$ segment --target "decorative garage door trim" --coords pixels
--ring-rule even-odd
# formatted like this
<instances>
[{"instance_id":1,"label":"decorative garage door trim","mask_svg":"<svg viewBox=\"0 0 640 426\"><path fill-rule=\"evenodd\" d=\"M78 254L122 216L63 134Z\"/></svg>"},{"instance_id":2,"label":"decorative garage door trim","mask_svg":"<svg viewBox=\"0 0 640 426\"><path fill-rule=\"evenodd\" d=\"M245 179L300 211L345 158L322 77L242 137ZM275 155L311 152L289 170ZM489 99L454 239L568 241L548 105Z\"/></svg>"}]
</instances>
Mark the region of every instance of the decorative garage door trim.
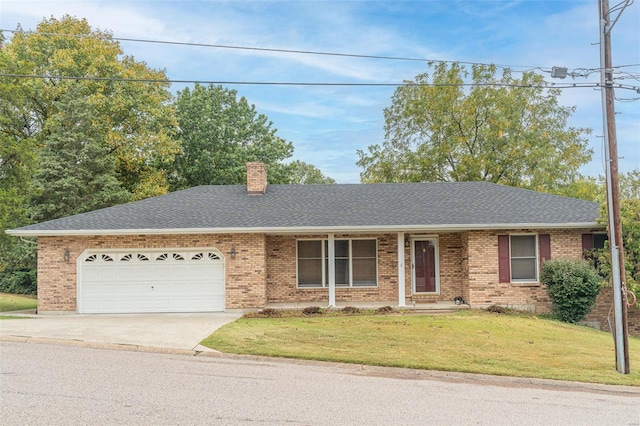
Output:
<instances>
[{"instance_id":1,"label":"decorative garage door trim","mask_svg":"<svg viewBox=\"0 0 640 426\"><path fill-rule=\"evenodd\" d=\"M168 262L173 261L180 262L188 259L192 261L211 261L222 260L220 255L211 249L199 250L193 251L180 251L162 250L157 252L125 250L120 252L116 251L97 252L89 251L85 252L81 258L86 262L147 262L151 261L160 262Z\"/></svg>"},{"instance_id":2,"label":"decorative garage door trim","mask_svg":"<svg viewBox=\"0 0 640 426\"><path fill-rule=\"evenodd\" d=\"M174 248L172 249L138 249L86 250L78 259L77 267L78 277L78 287L77 296L79 313L117 313L225 311L225 286L224 259L222 254L214 248Z\"/></svg>"}]
</instances>

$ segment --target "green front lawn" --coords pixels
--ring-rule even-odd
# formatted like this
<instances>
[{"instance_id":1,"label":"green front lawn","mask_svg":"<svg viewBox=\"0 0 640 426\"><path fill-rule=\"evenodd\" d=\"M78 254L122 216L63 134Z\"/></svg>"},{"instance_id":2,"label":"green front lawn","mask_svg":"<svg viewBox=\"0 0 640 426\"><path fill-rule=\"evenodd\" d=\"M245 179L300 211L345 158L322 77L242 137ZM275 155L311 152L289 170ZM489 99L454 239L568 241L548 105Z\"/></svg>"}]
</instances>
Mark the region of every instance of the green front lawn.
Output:
<instances>
[{"instance_id":1,"label":"green front lawn","mask_svg":"<svg viewBox=\"0 0 640 426\"><path fill-rule=\"evenodd\" d=\"M615 371L614 345L610 334L582 326L572 325L528 315L495 314L473 310L440 316L422 315L386 315L285 318L244 318L223 327L203 341L203 345L228 353L248 354L423 369L564 380L640 386L640 339L630 337L631 375L621 375Z\"/></svg>"},{"instance_id":2,"label":"green front lawn","mask_svg":"<svg viewBox=\"0 0 640 426\"><path fill-rule=\"evenodd\" d=\"M0 312L19 311L17 310L35 309L37 305L37 301L35 296L21 295L12 294L6 293L0 293Z\"/></svg>"}]
</instances>

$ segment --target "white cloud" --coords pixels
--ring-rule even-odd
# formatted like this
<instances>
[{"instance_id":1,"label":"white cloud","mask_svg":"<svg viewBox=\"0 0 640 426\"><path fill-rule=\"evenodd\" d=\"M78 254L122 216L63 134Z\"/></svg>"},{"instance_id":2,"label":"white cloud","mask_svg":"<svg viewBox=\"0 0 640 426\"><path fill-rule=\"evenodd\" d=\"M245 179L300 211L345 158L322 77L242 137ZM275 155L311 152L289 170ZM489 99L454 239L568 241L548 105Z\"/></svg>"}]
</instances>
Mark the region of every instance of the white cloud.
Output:
<instances>
[{"instance_id":1,"label":"white cloud","mask_svg":"<svg viewBox=\"0 0 640 426\"><path fill-rule=\"evenodd\" d=\"M596 1L531 2L527 1L479 2L475 1L385 2L351 1L127 1L47 1L1 0L0 5L0 27L13 30L18 22L26 29L32 28L46 16L67 14L87 18L92 26L112 31L115 37L137 38L286 49L321 51L540 66L547 69L554 65L572 68L598 67L598 24ZM382 109L390 104L394 88L240 86L237 90L273 121L276 128L296 145L296 157L319 166L329 175L342 181L356 182L360 170L355 166L355 150L381 141L384 137ZM230 81L401 82L427 70L425 63L350 58L121 42L124 51L154 68L165 68L171 78ZM600 95L592 89L565 89L560 100L563 105L577 105L577 110L569 124L594 129L590 142L595 151L594 162L583 169L601 171L597 135L602 133ZM613 31L614 64L640 64L640 4L633 4L623 15ZM640 101L616 104L621 155L625 157L620 167L640 167L640 106ZM633 97L634 92L617 90L618 97ZM636 80L624 80L626 84L640 85ZM595 74L589 81L599 81Z\"/></svg>"},{"instance_id":2,"label":"white cloud","mask_svg":"<svg viewBox=\"0 0 640 426\"><path fill-rule=\"evenodd\" d=\"M144 35L157 36L165 33L166 29L165 23L159 19L152 18L146 14L144 10L136 10L135 3L121 3L116 5L111 3L79 1L25 1L3 0L1 7L2 14L13 16L20 23L24 23L23 29L34 29L36 23L50 17L60 18L66 14L80 18L86 18L92 26L105 30L111 30L116 36L127 37L140 37Z\"/></svg>"}]
</instances>

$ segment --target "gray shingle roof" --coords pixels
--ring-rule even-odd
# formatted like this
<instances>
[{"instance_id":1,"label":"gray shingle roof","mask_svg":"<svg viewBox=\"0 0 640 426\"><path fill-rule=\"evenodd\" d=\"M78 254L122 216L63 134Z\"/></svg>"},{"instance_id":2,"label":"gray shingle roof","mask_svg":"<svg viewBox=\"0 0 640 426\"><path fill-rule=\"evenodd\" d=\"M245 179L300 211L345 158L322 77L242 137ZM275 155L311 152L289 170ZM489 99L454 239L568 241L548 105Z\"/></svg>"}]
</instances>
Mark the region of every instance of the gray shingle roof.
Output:
<instances>
[{"instance_id":1,"label":"gray shingle roof","mask_svg":"<svg viewBox=\"0 0 640 426\"><path fill-rule=\"evenodd\" d=\"M210 232L264 232L309 231L333 228L337 230L375 230L460 229L534 227L565 227L594 226L599 213L598 204L590 202L483 182L303 185L269 185L265 195L247 195L245 185L217 186L201 186L139 201L32 225L10 231L17 235L127 233L142 230L158 233L166 231L194 232L198 230Z\"/></svg>"}]
</instances>

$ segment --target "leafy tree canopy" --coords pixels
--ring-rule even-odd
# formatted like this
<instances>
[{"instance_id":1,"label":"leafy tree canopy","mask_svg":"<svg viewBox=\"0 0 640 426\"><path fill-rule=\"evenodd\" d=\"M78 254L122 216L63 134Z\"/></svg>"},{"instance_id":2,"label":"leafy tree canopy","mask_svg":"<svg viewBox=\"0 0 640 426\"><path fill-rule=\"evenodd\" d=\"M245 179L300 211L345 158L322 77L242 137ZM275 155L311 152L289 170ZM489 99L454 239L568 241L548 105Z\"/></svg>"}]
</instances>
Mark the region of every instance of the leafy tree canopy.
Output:
<instances>
[{"instance_id":1,"label":"leafy tree canopy","mask_svg":"<svg viewBox=\"0 0 640 426\"><path fill-rule=\"evenodd\" d=\"M91 104L78 87L71 87L61 99L60 112L50 119L50 133L46 140L45 146L41 149L39 168L33 179L31 191L32 203L32 217L39 222L123 203L130 199L130 194L122 188L115 174L115 158L108 155L108 147L102 143L96 131L98 127L93 125L94 112Z\"/></svg>"},{"instance_id":2,"label":"leafy tree canopy","mask_svg":"<svg viewBox=\"0 0 640 426\"><path fill-rule=\"evenodd\" d=\"M592 155L584 136L589 133L589 129L567 127L567 121L576 108L561 107L558 102L559 90L541 88L543 78L531 72L524 72L520 78L515 78L508 69L498 75L495 66L475 65L470 69L458 64L431 63L432 74L421 74L396 90L390 106L384 110L385 120L385 140L383 144L369 146L367 151L358 151L359 159L357 164L365 170L361 174L362 182L472 181L488 181L508 185L552 192L569 184L579 177L578 168L590 160ZM469 78L472 83L470 87L464 85Z\"/></svg>"},{"instance_id":3,"label":"leafy tree canopy","mask_svg":"<svg viewBox=\"0 0 640 426\"><path fill-rule=\"evenodd\" d=\"M288 165L289 173L288 171L289 178L287 183L292 184L336 184L335 180L323 174L321 170L311 164L297 160L292 162Z\"/></svg>"},{"instance_id":4,"label":"leafy tree canopy","mask_svg":"<svg viewBox=\"0 0 640 426\"><path fill-rule=\"evenodd\" d=\"M21 28L8 40L0 32L0 73L8 75L26 75L35 77L0 77L0 291L35 291L35 246L5 234L4 230L121 203L162 194L168 191L170 181L174 189L203 184L231 184L244 182L247 161L262 161L269 169L269 180L273 183L310 183L329 179L312 166L304 163L282 163L292 155L293 145L278 136L266 116L257 113L245 98L238 99L235 91L213 86L196 86L178 93L177 99L171 95L164 71L150 69L146 64L126 55L108 31L93 29L86 20L66 15L59 19L51 17L40 22L35 31L25 32Z\"/></svg>"},{"instance_id":5,"label":"leafy tree canopy","mask_svg":"<svg viewBox=\"0 0 640 426\"><path fill-rule=\"evenodd\" d=\"M176 105L179 127L179 136L182 146L182 152L175 158L175 167L172 177L172 189L180 189L197 185L218 184L237 184L244 183L246 179L246 163L250 161L261 161L269 168L268 178L270 183L288 183L287 166L281 162L292 155L293 145L276 135L276 130L265 115L257 113L254 106L249 104L245 97L237 98L237 91L214 85L204 86L198 84L192 89L186 88L178 93Z\"/></svg>"},{"instance_id":6,"label":"leafy tree canopy","mask_svg":"<svg viewBox=\"0 0 640 426\"><path fill-rule=\"evenodd\" d=\"M600 201L601 197L604 197L603 190L604 192L604 183L603 178L598 178L590 176L580 176L570 183L554 187L551 192L555 194L589 201Z\"/></svg>"},{"instance_id":7,"label":"leafy tree canopy","mask_svg":"<svg viewBox=\"0 0 640 426\"><path fill-rule=\"evenodd\" d=\"M108 32L92 29L86 20L65 16L60 19L44 19L32 33L19 30L8 40L0 35L0 71L4 74L39 76L43 78L0 77L0 291L35 291L35 246L5 234L4 230L29 224L36 220L44 220L166 192L168 187L164 169L180 147L174 137L175 117L164 72L149 69L145 64L123 54L119 45ZM161 80L153 83L100 80L65 79L60 76Z\"/></svg>"},{"instance_id":8,"label":"leafy tree canopy","mask_svg":"<svg viewBox=\"0 0 640 426\"><path fill-rule=\"evenodd\" d=\"M174 112L170 104L171 96L164 72L150 69L130 56L126 56L109 32L92 29L86 20L66 15L60 19L52 18L43 20L33 32L17 31L0 52L0 68L3 73L42 76L46 78L0 78L1 105L4 118L0 132L27 151L37 153L45 144L56 116L64 106L62 101L71 86L82 86L82 92L92 109L94 133L116 162L118 178L124 188L131 192L133 200L166 192L167 186L165 176L157 173L180 148L172 136L175 126ZM57 78L57 76L141 79L162 81L153 83L100 80L73 80Z\"/></svg>"},{"instance_id":9,"label":"leafy tree canopy","mask_svg":"<svg viewBox=\"0 0 640 426\"><path fill-rule=\"evenodd\" d=\"M624 255L627 288L634 292L638 299L640 299L640 170L636 169L628 173L620 174L619 178L620 194L620 211L622 231L622 239ZM609 276L611 270L608 243L606 249L601 252L599 257L601 270L605 275ZM606 194L603 183L601 199L603 200L601 207L602 221L608 225L608 212L606 202ZM640 300L638 301L638 306L640 306Z\"/></svg>"}]
</instances>

